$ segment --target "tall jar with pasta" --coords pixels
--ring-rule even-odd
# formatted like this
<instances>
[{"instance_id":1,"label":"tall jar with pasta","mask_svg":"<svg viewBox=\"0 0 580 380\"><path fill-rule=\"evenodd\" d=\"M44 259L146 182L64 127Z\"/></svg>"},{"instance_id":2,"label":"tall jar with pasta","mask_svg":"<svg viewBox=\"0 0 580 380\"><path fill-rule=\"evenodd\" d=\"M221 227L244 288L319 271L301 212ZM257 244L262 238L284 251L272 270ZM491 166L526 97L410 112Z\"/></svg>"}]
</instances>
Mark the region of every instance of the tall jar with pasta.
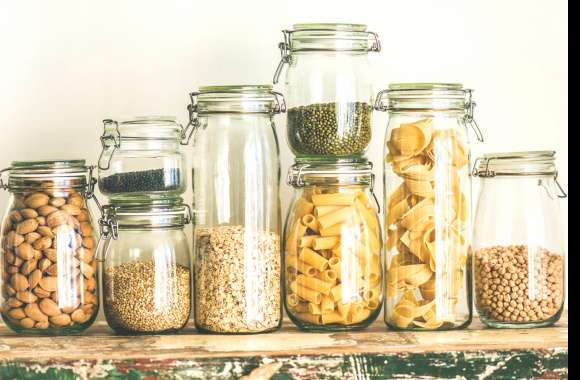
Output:
<instances>
[{"instance_id":1,"label":"tall jar with pasta","mask_svg":"<svg viewBox=\"0 0 580 380\"><path fill-rule=\"evenodd\" d=\"M470 226L471 182L469 167L470 155L467 126L472 126L481 142L482 137L473 118L472 90L464 89L461 84L422 83L418 84L393 84L377 96L376 109L390 112L385 143L385 170L386 296L385 321L389 327L396 329L440 330L466 327L472 319L470 256L471 246Z\"/></svg>"},{"instance_id":2,"label":"tall jar with pasta","mask_svg":"<svg viewBox=\"0 0 580 380\"><path fill-rule=\"evenodd\" d=\"M331 331L352 330L365 328L376 319L381 310L383 295L382 264L382 233L376 205L378 203L373 192L374 177L371 163L361 159L360 163L344 162L318 164L296 163L289 171L288 181L296 190L286 223L284 243L285 259L285 307L290 318L300 329Z\"/></svg>"}]
</instances>

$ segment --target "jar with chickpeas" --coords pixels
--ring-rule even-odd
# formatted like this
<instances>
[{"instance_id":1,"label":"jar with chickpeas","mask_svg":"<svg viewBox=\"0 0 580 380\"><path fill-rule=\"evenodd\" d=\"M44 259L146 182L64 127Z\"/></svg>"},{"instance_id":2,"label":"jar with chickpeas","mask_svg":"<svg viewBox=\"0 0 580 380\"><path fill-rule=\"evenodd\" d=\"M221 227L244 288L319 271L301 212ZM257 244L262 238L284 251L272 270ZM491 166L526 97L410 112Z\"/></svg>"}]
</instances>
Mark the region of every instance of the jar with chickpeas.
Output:
<instances>
[{"instance_id":1,"label":"jar with chickpeas","mask_svg":"<svg viewBox=\"0 0 580 380\"><path fill-rule=\"evenodd\" d=\"M554 151L530 151L486 154L476 160L473 175L480 178L480 193L473 237L473 267L475 283L475 304L482 322L493 328L524 328L548 326L558 321L564 309L565 277L564 229L560 212L560 199L567 196L558 182Z\"/></svg>"},{"instance_id":2,"label":"jar with chickpeas","mask_svg":"<svg viewBox=\"0 0 580 380\"><path fill-rule=\"evenodd\" d=\"M0 176L0 188L8 190L11 195L7 211L3 220L1 232L0 259L1 290L0 299L2 320L14 331L25 334L52 335L65 335L78 333L89 327L96 318L98 310L98 276L95 255L97 234L92 223L93 219L87 203L93 197L94 180L92 176L92 167L87 166L84 160L56 160L37 162L13 162L10 168L2 170L0 174L8 173L8 181L4 182Z\"/></svg>"},{"instance_id":3,"label":"jar with chickpeas","mask_svg":"<svg viewBox=\"0 0 580 380\"><path fill-rule=\"evenodd\" d=\"M363 329L370 325L379 315L383 301L382 259L382 237L376 198L373 192L374 177L371 163L362 159L356 162L342 161L335 163L297 163L290 169L288 181L296 190L286 223L284 242L285 262L285 306L291 320L301 329L319 331L337 331Z\"/></svg>"}]
</instances>

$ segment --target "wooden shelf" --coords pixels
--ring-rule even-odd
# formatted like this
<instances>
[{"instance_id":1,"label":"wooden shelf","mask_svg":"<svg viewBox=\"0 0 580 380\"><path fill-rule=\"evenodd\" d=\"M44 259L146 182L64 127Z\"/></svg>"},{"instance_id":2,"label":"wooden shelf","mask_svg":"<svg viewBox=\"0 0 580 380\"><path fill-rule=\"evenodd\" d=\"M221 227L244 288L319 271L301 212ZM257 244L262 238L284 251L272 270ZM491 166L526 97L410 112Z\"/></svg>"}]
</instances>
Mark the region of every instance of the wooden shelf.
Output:
<instances>
[{"instance_id":1,"label":"wooden shelf","mask_svg":"<svg viewBox=\"0 0 580 380\"><path fill-rule=\"evenodd\" d=\"M5 327L0 327L0 379L102 378L135 379L177 378L182 379L236 379L253 372L255 378L261 371L273 373L272 379L387 379L399 376L409 378L425 377L448 378L568 378L568 329L567 314L553 327L536 329L508 330L485 329L476 318L469 329L443 332L390 332L380 320L367 330L343 333L303 333L287 322L282 330L272 334L239 336L202 335L189 328L178 335L115 337L105 323L99 322L84 335L71 337L25 337L14 334Z\"/></svg>"}]
</instances>

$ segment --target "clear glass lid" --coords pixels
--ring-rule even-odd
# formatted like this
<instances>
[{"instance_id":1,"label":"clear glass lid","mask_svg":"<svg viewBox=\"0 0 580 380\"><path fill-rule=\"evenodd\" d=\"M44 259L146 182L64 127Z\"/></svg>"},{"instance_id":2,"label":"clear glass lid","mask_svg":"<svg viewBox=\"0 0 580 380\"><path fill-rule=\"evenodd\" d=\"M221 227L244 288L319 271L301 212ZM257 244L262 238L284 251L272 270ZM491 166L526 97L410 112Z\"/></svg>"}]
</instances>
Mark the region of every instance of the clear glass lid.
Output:
<instances>
[{"instance_id":1,"label":"clear glass lid","mask_svg":"<svg viewBox=\"0 0 580 380\"><path fill-rule=\"evenodd\" d=\"M112 119L107 119L103 120L104 126L104 132L103 136L111 136L117 139L129 139L174 140L181 140L184 136L183 128L176 120L175 116L137 116L133 117L124 117L116 120Z\"/></svg>"},{"instance_id":2,"label":"clear glass lid","mask_svg":"<svg viewBox=\"0 0 580 380\"><path fill-rule=\"evenodd\" d=\"M0 188L7 189L14 191L28 189L43 183L44 188L84 188L89 184L91 176L92 167L87 165L85 160L77 159L56 159L52 160L30 161L13 161L10 167L0 171ZM3 183L1 176L5 172L9 173L8 184Z\"/></svg>"},{"instance_id":3,"label":"clear glass lid","mask_svg":"<svg viewBox=\"0 0 580 380\"><path fill-rule=\"evenodd\" d=\"M183 203L181 197L176 199L156 200L145 202L118 202L102 207L104 208L102 223L111 227L112 230L151 230L162 229L181 228L191 222L191 210L189 206Z\"/></svg>"},{"instance_id":4,"label":"clear glass lid","mask_svg":"<svg viewBox=\"0 0 580 380\"><path fill-rule=\"evenodd\" d=\"M454 110L463 111L469 109L472 103L472 90L464 88L463 84L457 83L394 83L389 85L388 89L381 91L377 96L375 108L382 111L411 110Z\"/></svg>"},{"instance_id":5,"label":"clear glass lid","mask_svg":"<svg viewBox=\"0 0 580 380\"><path fill-rule=\"evenodd\" d=\"M379 39L377 34L367 30L367 26L363 24L341 23L299 23L294 25L292 30L283 30L285 41L280 48L290 52L311 51L380 51L381 48Z\"/></svg>"},{"instance_id":6,"label":"clear glass lid","mask_svg":"<svg viewBox=\"0 0 580 380\"><path fill-rule=\"evenodd\" d=\"M191 103L188 107L192 118L196 115L219 113L261 113L270 114L283 112L287 111L283 95L278 92L274 91L272 85L230 85L226 86L201 86L198 91L190 94L191 99Z\"/></svg>"},{"instance_id":7,"label":"clear glass lid","mask_svg":"<svg viewBox=\"0 0 580 380\"><path fill-rule=\"evenodd\" d=\"M508 176L557 176L557 170L555 160L556 151L526 151L522 152L513 152L491 153L483 155L476 160L473 175L483 177Z\"/></svg>"},{"instance_id":8,"label":"clear glass lid","mask_svg":"<svg viewBox=\"0 0 580 380\"><path fill-rule=\"evenodd\" d=\"M359 185L374 186L373 163L365 159L355 160L339 160L336 162L310 162L297 159L294 165L290 167L287 180L288 184L296 188L306 186Z\"/></svg>"}]
</instances>

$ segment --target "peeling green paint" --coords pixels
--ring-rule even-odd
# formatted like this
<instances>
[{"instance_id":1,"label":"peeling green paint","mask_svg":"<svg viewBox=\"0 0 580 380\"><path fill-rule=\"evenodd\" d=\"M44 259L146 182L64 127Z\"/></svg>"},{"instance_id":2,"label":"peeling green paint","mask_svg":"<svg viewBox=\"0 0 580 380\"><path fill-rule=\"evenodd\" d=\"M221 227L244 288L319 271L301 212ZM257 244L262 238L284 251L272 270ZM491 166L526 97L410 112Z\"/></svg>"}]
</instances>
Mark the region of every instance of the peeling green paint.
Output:
<instances>
[{"instance_id":1,"label":"peeling green paint","mask_svg":"<svg viewBox=\"0 0 580 380\"><path fill-rule=\"evenodd\" d=\"M549 350L489 351L451 352L388 354L355 354L308 356L288 356L270 357L266 356L246 357L208 358L189 360L134 360L62 363L14 362L0 362L0 379L45 380L59 379L128 380L177 379L181 380L198 379L236 379L251 372L254 368L276 361L284 364L271 380L350 379L413 379L417 378L460 379L568 379L568 349L554 349Z\"/></svg>"}]
</instances>

